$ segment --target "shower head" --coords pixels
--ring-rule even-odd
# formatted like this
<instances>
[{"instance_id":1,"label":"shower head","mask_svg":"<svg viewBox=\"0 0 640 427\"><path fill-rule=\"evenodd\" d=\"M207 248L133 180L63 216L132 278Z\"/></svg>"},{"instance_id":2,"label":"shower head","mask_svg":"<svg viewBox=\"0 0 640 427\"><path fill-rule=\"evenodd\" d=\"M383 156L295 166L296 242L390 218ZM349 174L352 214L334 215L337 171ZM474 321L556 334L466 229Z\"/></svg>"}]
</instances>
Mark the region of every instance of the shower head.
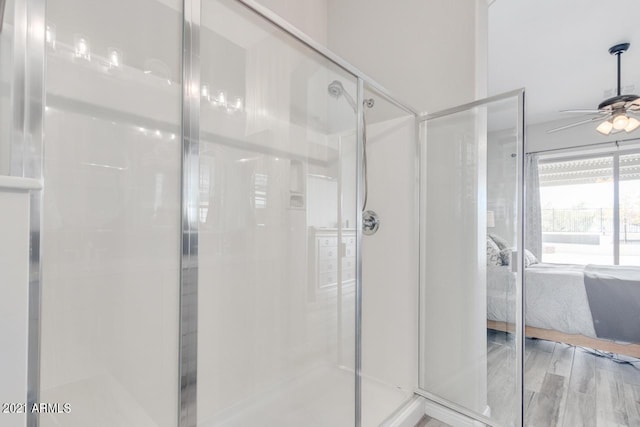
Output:
<instances>
[{"instance_id":1,"label":"shower head","mask_svg":"<svg viewBox=\"0 0 640 427\"><path fill-rule=\"evenodd\" d=\"M336 80L330 83L328 87L328 91L329 95L337 99L344 96L347 101L354 111L357 112L356 103L349 93L345 91L344 87L340 81ZM373 98L369 98L364 100L364 105L369 108L373 107L375 102Z\"/></svg>"},{"instance_id":2,"label":"shower head","mask_svg":"<svg viewBox=\"0 0 640 427\"><path fill-rule=\"evenodd\" d=\"M344 88L341 82L337 80L335 80L329 84L328 89L328 94L337 99L338 98L344 93Z\"/></svg>"},{"instance_id":3,"label":"shower head","mask_svg":"<svg viewBox=\"0 0 640 427\"><path fill-rule=\"evenodd\" d=\"M355 112L357 110L355 101L353 99L345 90L341 82L337 80L332 81L328 87L328 91L329 95L337 99L343 96Z\"/></svg>"}]
</instances>

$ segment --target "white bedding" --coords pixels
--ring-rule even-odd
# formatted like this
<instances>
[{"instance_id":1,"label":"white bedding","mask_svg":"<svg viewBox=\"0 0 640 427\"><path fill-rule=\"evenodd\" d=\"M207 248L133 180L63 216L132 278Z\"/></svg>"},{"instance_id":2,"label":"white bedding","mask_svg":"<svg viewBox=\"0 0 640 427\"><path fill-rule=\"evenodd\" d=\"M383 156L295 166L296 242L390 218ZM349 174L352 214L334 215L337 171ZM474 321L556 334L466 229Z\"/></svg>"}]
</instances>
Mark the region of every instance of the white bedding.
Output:
<instances>
[{"instance_id":1,"label":"white bedding","mask_svg":"<svg viewBox=\"0 0 640 427\"><path fill-rule=\"evenodd\" d=\"M596 337L593 321L584 284L584 266L564 264L546 264L542 263L530 266L526 270L525 292L526 316L525 322L527 326L554 330L571 334L579 334L591 337ZM487 266L487 318L491 320L515 323L515 278L509 266Z\"/></svg>"}]
</instances>

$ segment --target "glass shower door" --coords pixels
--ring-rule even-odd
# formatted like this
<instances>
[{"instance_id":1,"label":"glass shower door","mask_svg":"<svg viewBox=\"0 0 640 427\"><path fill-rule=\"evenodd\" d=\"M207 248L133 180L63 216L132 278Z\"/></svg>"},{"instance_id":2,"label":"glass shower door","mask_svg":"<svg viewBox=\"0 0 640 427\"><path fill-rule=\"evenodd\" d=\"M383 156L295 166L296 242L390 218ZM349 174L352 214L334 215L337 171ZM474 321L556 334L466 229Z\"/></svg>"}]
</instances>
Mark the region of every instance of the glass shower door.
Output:
<instances>
[{"instance_id":1,"label":"glass shower door","mask_svg":"<svg viewBox=\"0 0 640 427\"><path fill-rule=\"evenodd\" d=\"M356 179L357 79L236 1L202 1L200 36L199 218L197 425L201 427L259 426L353 426L356 415L355 339Z\"/></svg>"},{"instance_id":2,"label":"glass shower door","mask_svg":"<svg viewBox=\"0 0 640 427\"><path fill-rule=\"evenodd\" d=\"M180 112L181 88L182 1L127 1L48 0L46 7L46 92L44 178L42 245L41 374L39 401L69 403L70 413L39 413L39 426L174 427L178 414L178 361L180 242L181 116Z\"/></svg>"},{"instance_id":3,"label":"glass shower door","mask_svg":"<svg viewBox=\"0 0 640 427\"><path fill-rule=\"evenodd\" d=\"M494 426L520 426L522 416L522 279L521 256L523 244L522 221L523 92L517 91L427 116L421 125L421 245L420 372L419 385L421 394L458 412Z\"/></svg>"}]
</instances>

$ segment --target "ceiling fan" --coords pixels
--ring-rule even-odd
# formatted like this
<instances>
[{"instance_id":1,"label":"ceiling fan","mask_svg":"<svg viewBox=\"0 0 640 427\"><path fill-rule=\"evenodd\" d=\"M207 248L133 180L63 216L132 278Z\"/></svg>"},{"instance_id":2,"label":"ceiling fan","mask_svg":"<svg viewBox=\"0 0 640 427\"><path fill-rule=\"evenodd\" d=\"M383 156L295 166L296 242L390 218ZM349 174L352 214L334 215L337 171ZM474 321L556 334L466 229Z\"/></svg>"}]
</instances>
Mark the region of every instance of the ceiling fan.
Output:
<instances>
[{"instance_id":1,"label":"ceiling fan","mask_svg":"<svg viewBox=\"0 0 640 427\"><path fill-rule=\"evenodd\" d=\"M633 131L640 127L640 96L631 94L621 95L621 55L629 49L630 43L623 43L612 46L609 50L609 54L617 56L617 95L601 102L596 109L589 110L587 109L563 110L559 112L566 113L572 113L597 115L584 120L549 130L546 133L550 133L593 122L602 121L595 130L604 135L613 134L624 131L628 133Z\"/></svg>"}]
</instances>

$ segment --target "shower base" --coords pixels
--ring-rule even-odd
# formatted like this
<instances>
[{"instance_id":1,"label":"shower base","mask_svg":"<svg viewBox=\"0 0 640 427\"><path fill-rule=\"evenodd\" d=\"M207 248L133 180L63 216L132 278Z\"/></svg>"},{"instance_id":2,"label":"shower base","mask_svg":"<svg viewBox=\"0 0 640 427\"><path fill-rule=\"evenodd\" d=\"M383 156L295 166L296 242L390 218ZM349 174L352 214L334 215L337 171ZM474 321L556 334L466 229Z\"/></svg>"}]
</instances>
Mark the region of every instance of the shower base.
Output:
<instances>
[{"instance_id":1,"label":"shower base","mask_svg":"<svg viewBox=\"0 0 640 427\"><path fill-rule=\"evenodd\" d=\"M316 368L305 375L253 400L252 403L232 408L227 411L231 415L218 418L205 423L199 423L199 427L247 427L251 426L272 427L336 427L353 425L354 387L354 376L352 370L325 366ZM378 426L405 402L413 393L378 381L372 378L362 377L362 426L371 427Z\"/></svg>"},{"instance_id":2,"label":"shower base","mask_svg":"<svg viewBox=\"0 0 640 427\"><path fill-rule=\"evenodd\" d=\"M250 402L229 408L215 418L198 422L198 427L328 427L353 426L354 378L353 371L336 367L317 367L301 377L283 384L276 389L258 396ZM43 398L49 401L71 402L73 411L69 414L41 414L41 427L130 427L162 427L174 425L172 420L158 419L162 416L137 401L116 379L109 375L101 375L43 391ZM379 425L410 398L413 393L378 381L372 378L362 377L362 427L373 427Z\"/></svg>"}]
</instances>

